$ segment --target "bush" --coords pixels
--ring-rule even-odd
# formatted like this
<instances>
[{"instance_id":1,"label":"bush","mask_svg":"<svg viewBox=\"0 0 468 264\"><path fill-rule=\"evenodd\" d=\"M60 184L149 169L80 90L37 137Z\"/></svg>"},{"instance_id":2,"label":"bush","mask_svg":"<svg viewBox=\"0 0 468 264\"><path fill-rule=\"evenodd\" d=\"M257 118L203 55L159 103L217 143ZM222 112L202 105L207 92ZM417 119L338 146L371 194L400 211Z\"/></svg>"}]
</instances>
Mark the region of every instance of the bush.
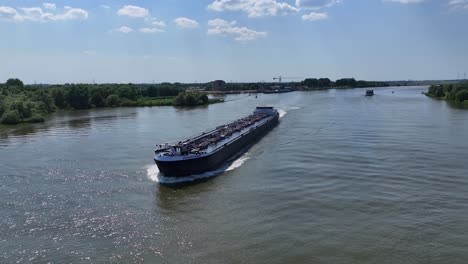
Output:
<instances>
[{"instance_id":1,"label":"bush","mask_svg":"<svg viewBox=\"0 0 468 264\"><path fill-rule=\"evenodd\" d=\"M96 92L91 96L91 97L90 101L92 105L94 105L96 107L101 107L105 106L105 102L104 99L100 93Z\"/></svg>"},{"instance_id":2,"label":"bush","mask_svg":"<svg viewBox=\"0 0 468 264\"><path fill-rule=\"evenodd\" d=\"M27 121L25 122L38 123L45 122L45 120L43 116L39 114L35 113L37 114L32 114L34 115L30 118L24 121Z\"/></svg>"},{"instance_id":3,"label":"bush","mask_svg":"<svg viewBox=\"0 0 468 264\"><path fill-rule=\"evenodd\" d=\"M185 105L189 106L193 106L197 105L197 100L193 93L186 93L185 98Z\"/></svg>"},{"instance_id":4,"label":"bush","mask_svg":"<svg viewBox=\"0 0 468 264\"><path fill-rule=\"evenodd\" d=\"M112 94L107 97L107 105L112 107L113 106L119 106L120 104L120 99L118 95Z\"/></svg>"},{"instance_id":5,"label":"bush","mask_svg":"<svg viewBox=\"0 0 468 264\"><path fill-rule=\"evenodd\" d=\"M207 95L208 94L203 93L199 98L201 104L205 104L209 103L209 99Z\"/></svg>"},{"instance_id":6,"label":"bush","mask_svg":"<svg viewBox=\"0 0 468 264\"><path fill-rule=\"evenodd\" d=\"M181 106L185 105L185 93L180 93L175 99L174 105L175 104L177 106Z\"/></svg>"},{"instance_id":7,"label":"bush","mask_svg":"<svg viewBox=\"0 0 468 264\"><path fill-rule=\"evenodd\" d=\"M21 122L20 114L15 110L9 110L3 114L1 119L1 123L6 124L17 124Z\"/></svg>"},{"instance_id":8,"label":"bush","mask_svg":"<svg viewBox=\"0 0 468 264\"><path fill-rule=\"evenodd\" d=\"M36 106L33 102L26 100L26 101L23 99L17 99L11 103L10 106L10 110L12 110L16 111L19 115L20 119L30 118L31 117Z\"/></svg>"},{"instance_id":9,"label":"bush","mask_svg":"<svg viewBox=\"0 0 468 264\"><path fill-rule=\"evenodd\" d=\"M439 85L435 85L437 86L431 86L428 91L428 94L435 97L443 97L445 96L445 92L443 87Z\"/></svg>"},{"instance_id":10,"label":"bush","mask_svg":"<svg viewBox=\"0 0 468 264\"><path fill-rule=\"evenodd\" d=\"M131 100L126 98L125 98L121 100L120 105L121 106L130 107L137 106L137 102Z\"/></svg>"},{"instance_id":11,"label":"bush","mask_svg":"<svg viewBox=\"0 0 468 264\"><path fill-rule=\"evenodd\" d=\"M175 98L174 105L179 106L192 106L203 105L209 103L209 101L208 97L205 93L197 92L183 92L185 93L181 93Z\"/></svg>"},{"instance_id":12,"label":"bush","mask_svg":"<svg viewBox=\"0 0 468 264\"><path fill-rule=\"evenodd\" d=\"M69 102L70 106L76 109L86 109L90 107L89 100L90 102L89 90L87 86L81 85L73 85L69 90L67 96L67 101Z\"/></svg>"},{"instance_id":13,"label":"bush","mask_svg":"<svg viewBox=\"0 0 468 264\"><path fill-rule=\"evenodd\" d=\"M462 90L457 92L455 97L457 101L461 103L465 101L466 100L468 100L468 90Z\"/></svg>"},{"instance_id":14,"label":"bush","mask_svg":"<svg viewBox=\"0 0 468 264\"><path fill-rule=\"evenodd\" d=\"M2 97L0 95L0 117L2 116L6 109L6 105Z\"/></svg>"}]
</instances>

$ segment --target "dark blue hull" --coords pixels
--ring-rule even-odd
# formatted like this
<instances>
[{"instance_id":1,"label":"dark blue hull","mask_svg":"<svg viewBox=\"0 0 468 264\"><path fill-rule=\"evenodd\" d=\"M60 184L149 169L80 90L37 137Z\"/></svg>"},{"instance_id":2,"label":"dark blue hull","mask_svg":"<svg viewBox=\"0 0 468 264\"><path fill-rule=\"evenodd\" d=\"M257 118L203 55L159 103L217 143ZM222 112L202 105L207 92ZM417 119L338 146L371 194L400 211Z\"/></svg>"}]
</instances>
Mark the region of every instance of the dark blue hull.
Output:
<instances>
[{"instance_id":1,"label":"dark blue hull","mask_svg":"<svg viewBox=\"0 0 468 264\"><path fill-rule=\"evenodd\" d=\"M161 161L154 159L161 173L163 173L165 177L181 177L200 174L208 171L212 171L217 169L227 162L230 159L238 154L248 146L254 143L274 127L279 122L279 117L277 115L268 122L236 140L227 144L222 148L215 152L207 156L188 160L170 161Z\"/></svg>"}]
</instances>

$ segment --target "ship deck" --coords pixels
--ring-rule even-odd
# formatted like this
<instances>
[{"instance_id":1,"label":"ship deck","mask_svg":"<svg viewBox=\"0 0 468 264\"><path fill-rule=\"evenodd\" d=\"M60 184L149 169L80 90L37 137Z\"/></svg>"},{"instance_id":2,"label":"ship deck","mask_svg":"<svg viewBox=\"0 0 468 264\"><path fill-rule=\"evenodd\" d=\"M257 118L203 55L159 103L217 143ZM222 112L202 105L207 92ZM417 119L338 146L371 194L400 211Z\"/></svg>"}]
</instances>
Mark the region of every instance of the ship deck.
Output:
<instances>
[{"instance_id":1,"label":"ship deck","mask_svg":"<svg viewBox=\"0 0 468 264\"><path fill-rule=\"evenodd\" d=\"M247 117L240 119L228 124L220 126L213 130L205 132L199 135L177 143L177 144L166 145L155 151L160 153L156 155L161 159L168 160L188 159L208 155L222 148L226 145L249 133L250 131L274 118L273 116L266 114L254 114ZM177 150L176 154L170 152L170 148L173 148Z\"/></svg>"}]
</instances>

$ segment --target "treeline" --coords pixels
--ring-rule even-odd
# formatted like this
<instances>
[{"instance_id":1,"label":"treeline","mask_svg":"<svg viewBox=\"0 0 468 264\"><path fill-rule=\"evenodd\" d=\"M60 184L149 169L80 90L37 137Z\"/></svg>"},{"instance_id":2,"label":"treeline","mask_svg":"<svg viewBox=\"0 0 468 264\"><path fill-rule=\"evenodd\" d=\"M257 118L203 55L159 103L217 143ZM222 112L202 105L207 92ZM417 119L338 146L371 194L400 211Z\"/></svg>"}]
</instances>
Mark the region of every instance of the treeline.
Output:
<instances>
[{"instance_id":1,"label":"treeline","mask_svg":"<svg viewBox=\"0 0 468 264\"><path fill-rule=\"evenodd\" d=\"M178 105L178 106L204 104L209 103L208 98L197 94L192 96L188 96L184 92L185 89L179 84L175 84L165 83L154 85L116 84L103 84L99 85L85 84L43 85L24 85L22 81L18 79L10 79L4 84L0 84L0 122L6 124L16 124L22 122L43 122L45 115L60 109L83 109L105 107L132 106L145 106ZM183 93L184 99L176 102L176 96Z\"/></svg>"},{"instance_id":2,"label":"treeline","mask_svg":"<svg viewBox=\"0 0 468 264\"><path fill-rule=\"evenodd\" d=\"M280 85L290 87L296 90L303 90L304 88L312 90L319 89L342 88L353 88L376 87L385 87L389 86L387 83L383 82L356 80L353 78L345 78L337 80L334 82L327 78L307 78L302 81L298 82L284 82ZM270 90L273 86L278 86L278 82L259 82L257 83L227 83L221 90L228 91L255 91ZM207 87L209 90L211 85L207 84L202 87Z\"/></svg>"},{"instance_id":3,"label":"treeline","mask_svg":"<svg viewBox=\"0 0 468 264\"><path fill-rule=\"evenodd\" d=\"M224 89L224 90L229 91L252 91L261 90L265 89L271 85L272 84L262 83L227 83Z\"/></svg>"},{"instance_id":4,"label":"treeline","mask_svg":"<svg viewBox=\"0 0 468 264\"><path fill-rule=\"evenodd\" d=\"M454 84L438 85L434 85L430 86L428 90L427 95L432 97L439 98L460 103L464 103L466 100L468 103L468 83L463 83L459 84Z\"/></svg>"},{"instance_id":5,"label":"treeline","mask_svg":"<svg viewBox=\"0 0 468 264\"><path fill-rule=\"evenodd\" d=\"M354 88L377 87L385 87L389 85L384 82L367 81L361 80L356 80L353 78L347 78L339 79L334 82L327 78L308 78L301 82L301 85L313 89L339 88Z\"/></svg>"}]
</instances>

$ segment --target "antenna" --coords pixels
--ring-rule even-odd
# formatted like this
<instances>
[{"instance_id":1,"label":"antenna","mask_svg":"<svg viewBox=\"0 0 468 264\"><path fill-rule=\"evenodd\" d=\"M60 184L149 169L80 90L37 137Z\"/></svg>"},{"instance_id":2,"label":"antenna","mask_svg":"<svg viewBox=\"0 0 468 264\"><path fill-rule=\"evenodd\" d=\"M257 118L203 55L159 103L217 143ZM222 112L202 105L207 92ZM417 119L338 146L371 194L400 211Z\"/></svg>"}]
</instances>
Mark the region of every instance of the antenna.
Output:
<instances>
[{"instance_id":1,"label":"antenna","mask_svg":"<svg viewBox=\"0 0 468 264\"><path fill-rule=\"evenodd\" d=\"M464 80L466 80L466 71L464 74Z\"/></svg>"}]
</instances>

